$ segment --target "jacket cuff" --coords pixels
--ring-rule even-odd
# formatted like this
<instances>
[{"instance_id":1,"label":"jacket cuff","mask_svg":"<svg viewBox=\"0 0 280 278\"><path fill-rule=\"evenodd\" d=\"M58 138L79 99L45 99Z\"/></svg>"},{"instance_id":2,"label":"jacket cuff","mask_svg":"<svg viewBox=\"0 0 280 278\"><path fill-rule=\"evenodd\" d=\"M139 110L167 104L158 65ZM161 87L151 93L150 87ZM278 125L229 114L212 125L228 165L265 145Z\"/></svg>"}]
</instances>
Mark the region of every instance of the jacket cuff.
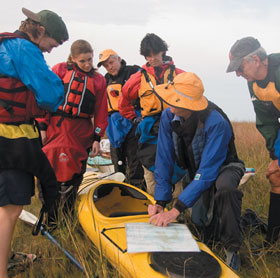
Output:
<instances>
[{"instance_id":1,"label":"jacket cuff","mask_svg":"<svg viewBox=\"0 0 280 278\"><path fill-rule=\"evenodd\" d=\"M100 142L101 140L101 136L97 135L98 134L94 134L93 141L97 141Z\"/></svg>"},{"instance_id":2,"label":"jacket cuff","mask_svg":"<svg viewBox=\"0 0 280 278\"><path fill-rule=\"evenodd\" d=\"M167 203L167 201L163 201L159 200L160 201L156 201L156 204L162 206L164 209L166 207Z\"/></svg>"},{"instance_id":3,"label":"jacket cuff","mask_svg":"<svg viewBox=\"0 0 280 278\"><path fill-rule=\"evenodd\" d=\"M277 160L278 158L272 150L270 153L270 158L273 160Z\"/></svg>"},{"instance_id":4,"label":"jacket cuff","mask_svg":"<svg viewBox=\"0 0 280 278\"><path fill-rule=\"evenodd\" d=\"M186 208L187 210L187 207L184 203L179 200L177 200L174 206L174 208L176 208L180 213L184 211Z\"/></svg>"}]
</instances>

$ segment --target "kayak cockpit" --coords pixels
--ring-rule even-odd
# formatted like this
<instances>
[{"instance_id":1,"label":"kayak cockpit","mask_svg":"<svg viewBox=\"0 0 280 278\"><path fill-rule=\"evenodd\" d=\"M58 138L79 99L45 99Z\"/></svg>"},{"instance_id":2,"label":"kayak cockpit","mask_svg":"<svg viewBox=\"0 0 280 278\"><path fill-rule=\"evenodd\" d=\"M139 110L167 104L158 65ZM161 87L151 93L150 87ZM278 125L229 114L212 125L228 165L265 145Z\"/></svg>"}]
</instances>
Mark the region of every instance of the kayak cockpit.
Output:
<instances>
[{"instance_id":1,"label":"kayak cockpit","mask_svg":"<svg viewBox=\"0 0 280 278\"><path fill-rule=\"evenodd\" d=\"M118 183L106 183L102 184L95 189L93 193L93 201L97 210L103 215L106 217L119 217L137 215L143 215L147 214L148 205L152 203L144 194L137 190L132 187Z\"/></svg>"}]
</instances>

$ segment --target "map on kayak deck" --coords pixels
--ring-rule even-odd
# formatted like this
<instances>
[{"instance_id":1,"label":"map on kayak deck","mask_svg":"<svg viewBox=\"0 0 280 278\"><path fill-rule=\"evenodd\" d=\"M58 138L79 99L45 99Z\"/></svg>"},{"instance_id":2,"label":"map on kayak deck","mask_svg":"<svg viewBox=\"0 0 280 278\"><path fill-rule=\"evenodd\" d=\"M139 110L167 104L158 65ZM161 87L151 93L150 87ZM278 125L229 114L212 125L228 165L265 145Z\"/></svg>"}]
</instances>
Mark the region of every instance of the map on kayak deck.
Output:
<instances>
[{"instance_id":1,"label":"map on kayak deck","mask_svg":"<svg viewBox=\"0 0 280 278\"><path fill-rule=\"evenodd\" d=\"M199 252L200 250L196 242L191 233L186 225L177 223L171 223L166 227L158 227L152 224L144 223L126 223L125 226L126 230L127 248L127 253L152 252Z\"/></svg>"}]
</instances>

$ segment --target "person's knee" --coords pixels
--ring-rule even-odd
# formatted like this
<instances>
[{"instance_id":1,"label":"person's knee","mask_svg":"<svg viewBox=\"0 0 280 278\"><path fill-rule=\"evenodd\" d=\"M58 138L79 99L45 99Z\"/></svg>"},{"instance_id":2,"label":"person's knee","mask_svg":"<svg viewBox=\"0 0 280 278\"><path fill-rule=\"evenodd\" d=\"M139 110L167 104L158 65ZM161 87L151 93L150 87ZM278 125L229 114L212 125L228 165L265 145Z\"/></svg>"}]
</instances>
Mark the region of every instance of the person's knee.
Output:
<instances>
[{"instance_id":1,"label":"person's knee","mask_svg":"<svg viewBox=\"0 0 280 278\"><path fill-rule=\"evenodd\" d=\"M238 187L241 177L242 179L243 173L240 169L230 168L225 170L218 176L218 177L215 184L217 191L222 191L227 192L236 191Z\"/></svg>"},{"instance_id":2,"label":"person's knee","mask_svg":"<svg viewBox=\"0 0 280 278\"><path fill-rule=\"evenodd\" d=\"M235 182L231 182L230 180L224 179L218 179L216 182L215 187L216 185L216 190L222 192L230 192L235 191L237 190L237 186Z\"/></svg>"}]
</instances>

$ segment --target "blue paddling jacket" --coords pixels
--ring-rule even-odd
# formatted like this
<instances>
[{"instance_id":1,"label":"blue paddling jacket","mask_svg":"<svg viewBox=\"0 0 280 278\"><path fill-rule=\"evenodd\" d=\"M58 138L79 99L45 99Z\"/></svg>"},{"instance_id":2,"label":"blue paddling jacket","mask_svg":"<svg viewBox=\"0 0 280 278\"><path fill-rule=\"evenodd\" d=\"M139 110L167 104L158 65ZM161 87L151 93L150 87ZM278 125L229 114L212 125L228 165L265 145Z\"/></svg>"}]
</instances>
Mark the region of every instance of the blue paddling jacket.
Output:
<instances>
[{"instance_id":1,"label":"blue paddling jacket","mask_svg":"<svg viewBox=\"0 0 280 278\"><path fill-rule=\"evenodd\" d=\"M171 113L170 108L166 109L162 114L159 131L154 175L156 181L155 196L155 200L160 201L169 202L172 198L172 186L171 179L173 172L174 162L176 161L181 168L185 169L187 185L179 196L179 202L182 202L186 208L192 207L194 204L206 190L210 188L217 178L220 171L226 167L233 166L237 166L244 172L244 165L242 161L238 159L234 143L234 138L231 125L225 114L214 104L210 102L206 110L199 112L193 112L190 126L184 126L184 119Z\"/></svg>"}]
</instances>

